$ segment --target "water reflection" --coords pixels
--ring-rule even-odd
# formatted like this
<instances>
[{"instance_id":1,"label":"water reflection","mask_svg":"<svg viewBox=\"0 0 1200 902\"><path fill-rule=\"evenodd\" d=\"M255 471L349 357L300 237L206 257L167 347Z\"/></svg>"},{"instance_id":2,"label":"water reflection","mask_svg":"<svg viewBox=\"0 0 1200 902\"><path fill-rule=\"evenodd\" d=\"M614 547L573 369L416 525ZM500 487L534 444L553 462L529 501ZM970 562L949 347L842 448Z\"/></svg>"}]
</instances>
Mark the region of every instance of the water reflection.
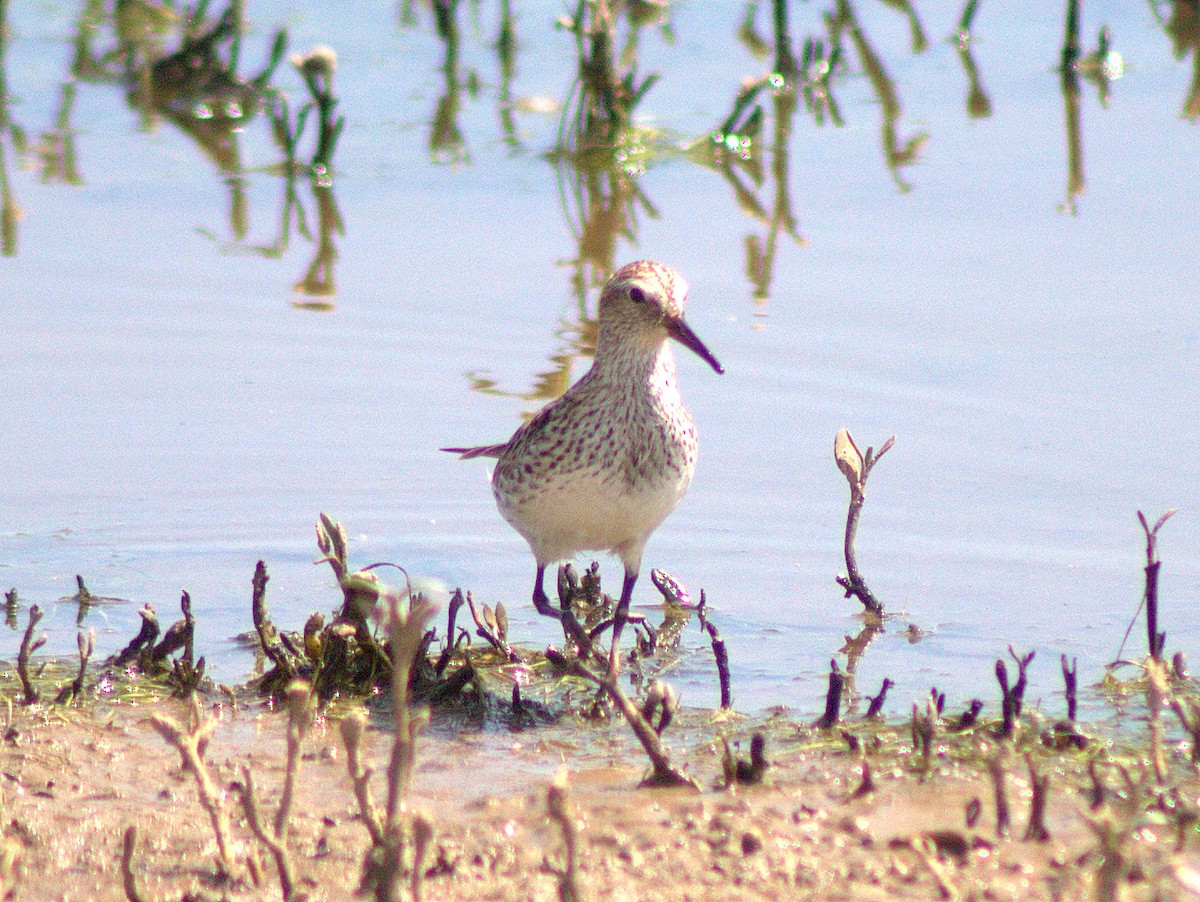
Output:
<instances>
[{"instance_id":1,"label":"water reflection","mask_svg":"<svg viewBox=\"0 0 1200 902\"><path fill-rule=\"evenodd\" d=\"M838 0L835 13L829 20L832 42L839 44L843 32L848 34L857 54L860 65L871 85L882 113L881 138L885 161L898 188L905 192L911 190L911 184L904 179L901 171L915 162L928 139L928 133L920 132L907 138L901 138L898 126L903 110L898 91L884 64L882 57L877 54L854 8L848 0ZM914 16L913 53L920 53L926 45Z\"/></svg>"},{"instance_id":2,"label":"water reflection","mask_svg":"<svg viewBox=\"0 0 1200 902\"><path fill-rule=\"evenodd\" d=\"M7 0L0 0L0 253L4 256L15 256L17 243L17 223L19 212L12 190L9 172L9 149L10 143L19 154L25 141L23 131L11 118L6 78L6 59L9 32L7 21Z\"/></svg>"},{"instance_id":3,"label":"water reflection","mask_svg":"<svg viewBox=\"0 0 1200 902\"><path fill-rule=\"evenodd\" d=\"M326 47L292 59L311 96L292 120L285 96L271 81L287 47L286 31L275 33L264 68L251 78L238 75L243 29L239 4L234 3L214 18L206 18L204 4L187 14L146 0L119 0L110 19L101 0L89 0L81 6L76 21L69 78L63 83L53 127L42 132L37 142L26 149L21 131L10 119L3 64L8 30L2 27L5 5L0 2L0 192L3 198L3 251L15 255L17 210L8 175L7 144L11 141L18 153L30 152L43 183L83 185L71 116L80 83L126 85L129 105L140 113L142 128L151 133L166 121L190 139L215 166L229 193L228 226L232 241L220 244L225 249L277 258L287 249L293 227L314 246L314 257L293 288L307 298L296 305L324 309L335 292L334 263L338 255L332 238L345 230L332 190L332 157L344 124L333 91L334 53ZM283 196L278 237L266 244L246 244L250 222L246 173L238 147L241 131L264 110L269 116L276 144L283 151L284 161L264 171L282 178ZM309 229L294 181L299 174L309 176L317 219L316 235ZM298 162L298 146L311 112L317 137L310 162Z\"/></svg>"},{"instance_id":4,"label":"water reflection","mask_svg":"<svg viewBox=\"0 0 1200 902\"><path fill-rule=\"evenodd\" d=\"M1161 17L1160 3L1151 3L1152 9L1172 41L1173 51L1176 59L1183 60L1190 54L1193 62L1193 73L1192 82L1184 102L1181 115L1194 122L1200 116L1200 0L1175 0L1170 5L1171 11L1169 19L1164 22Z\"/></svg>"},{"instance_id":5,"label":"water reflection","mask_svg":"<svg viewBox=\"0 0 1200 902\"><path fill-rule=\"evenodd\" d=\"M1063 43L1059 72L1064 103L1068 166L1066 199L1059 209L1072 215L1077 213L1076 198L1086 190L1081 110L1081 78L1095 84L1101 108L1107 108L1111 82L1123 75L1123 61L1112 46L1109 29L1101 26L1096 50L1083 56L1080 38L1080 13L1078 0L1067 0Z\"/></svg>"},{"instance_id":6,"label":"water reflection","mask_svg":"<svg viewBox=\"0 0 1200 902\"><path fill-rule=\"evenodd\" d=\"M780 0L772 2L773 43L760 37L754 27L755 4L750 4L737 36L755 56L775 52L772 70L745 85L739 92L731 112L709 139L701 139L692 146L692 158L717 170L732 188L736 203L744 215L765 226L765 234L749 233L744 241L745 269L759 313L764 312L769 296L779 234L783 232L798 245L805 245L792 210L788 172L793 118L797 107L797 88L802 86L808 110L821 125L827 111L837 114L828 89L828 78L837 62L837 49L826 59L823 42L812 38L806 40L803 61L797 65L792 49L785 4ZM770 147L769 183L763 168L761 139L764 110L756 100L764 91L771 94L773 128Z\"/></svg>"},{"instance_id":7,"label":"water reflection","mask_svg":"<svg viewBox=\"0 0 1200 902\"><path fill-rule=\"evenodd\" d=\"M968 81L968 90L966 102L967 113L970 118L981 119L990 117L992 112L991 100L983 86L981 77L972 52L972 29L974 18L978 8L978 0L967 0L957 28L951 38L955 45L958 57Z\"/></svg>"}]
</instances>

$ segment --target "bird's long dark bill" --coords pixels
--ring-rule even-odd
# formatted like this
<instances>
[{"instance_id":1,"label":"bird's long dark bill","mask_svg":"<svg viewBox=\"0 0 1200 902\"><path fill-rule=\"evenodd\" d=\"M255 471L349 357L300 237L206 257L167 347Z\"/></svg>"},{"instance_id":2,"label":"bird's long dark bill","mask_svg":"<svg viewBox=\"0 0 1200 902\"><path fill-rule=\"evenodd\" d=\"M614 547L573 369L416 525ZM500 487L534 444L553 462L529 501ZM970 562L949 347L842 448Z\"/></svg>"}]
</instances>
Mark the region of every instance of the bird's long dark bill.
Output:
<instances>
[{"instance_id":1,"label":"bird's long dark bill","mask_svg":"<svg viewBox=\"0 0 1200 902\"><path fill-rule=\"evenodd\" d=\"M716 358L682 318L669 317L666 322L668 334L709 364L718 374L724 374L724 369Z\"/></svg>"}]
</instances>

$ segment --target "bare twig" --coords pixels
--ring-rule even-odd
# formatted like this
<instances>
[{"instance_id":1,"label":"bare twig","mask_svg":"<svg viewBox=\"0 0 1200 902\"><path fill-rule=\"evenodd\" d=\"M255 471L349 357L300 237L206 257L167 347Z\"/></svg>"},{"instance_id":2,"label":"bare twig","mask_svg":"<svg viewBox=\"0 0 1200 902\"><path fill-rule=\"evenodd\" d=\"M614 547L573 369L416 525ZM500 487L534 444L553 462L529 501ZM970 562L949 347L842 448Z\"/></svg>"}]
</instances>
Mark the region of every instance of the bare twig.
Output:
<instances>
[{"instance_id":1,"label":"bare twig","mask_svg":"<svg viewBox=\"0 0 1200 902\"><path fill-rule=\"evenodd\" d=\"M424 863L425 857L434 834L433 826L429 819L422 813L416 813L412 818L413 840L413 856L410 879L410 890L414 902L420 902L422 896L423 882L425 872Z\"/></svg>"},{"instance_id":2,"label":"bare twig","mask_svg":"<svg viewBox=\"0 0 1200 902\"><path fill-rule=\"evenodd\" d=\"M880 717L886 698L888 691L896 684L889 678L884 678L880 691L876 696L869 698L869 702L868 709L865 715L868 719Z\"/></svg>"},{"instance_id":3,"label":"bare twig","mask_svg":"<svg viewBox=\"0 0 1200 902\"><path fill-rule=\"evenodd\" d=\"M366 728L367 718L363 710L359 709L352 712L341 720L340 731L347 754L347 767L363 822L371 839L373 847L382 848L384 841L383 823L380 811L374 802L370 788L370 779L374 772L371 768L363 766L361 743Z\"/></svg>"},{"instance_id":4,"label":"bare twig","mask_svg":"<svg viewBox=\"0 0 1200 902\"><path fill-rule=\"evenodd\" d=\"M870 446L865 455L861 454L847 429L840 429L835 438L834 450L836 463L848 482L851 494L844 537L844 555L847 573L837 578L837 582L845 591L845 598L858 597L868 615L878 618L883 616L883 605L870 591L857 566L855 546L858 524L865 497L865 487L871 469L895 444L895 437L890 437L876 454Z\"/></svg>"},{"instance_id":5,"label":"bare twig","mask_svg":"<svg viewBox=\"0 0 1200 902\"><path fill-rule=\"evenodd\" d=\"M559 881L559 897L562 902L577 902L582 898L577 875L577 858L578 832L568 794L568 781L566 771L561 769L553 778L547 794L547 806L549 817L559 828L563 837L564 855L563 869L555 871Z\"/></svg>"},{"instance_id":6,"label":"bare twig","mask_svg":"<svg viewBox=\"0 0 1200 902\"><path fill-rule=\"evenodd\" d=\"M749 758L735 760L728 744L728 740L723 737L724 751L723 768L725 772L725 789L735 784L744 785L753 785L761 783L769 764L765 754L766 740L763 733L755 732L752 736L750 745Z\"/></svg>"},{"instance_id":7,"label":"bare twig","mask_svg":"<svg viewBox=\"0 0 1200 902\"><path fill-rule=\"evenodd\" d=\"M705 593L702 588L698 611L699 621L702 628L710 635L711 644L718 673L721 702L719 706L723 709L728 709L732 706L731 685L731 680L727 648L716 627L708 618L707 611L707 602Z\"/></svg>"},{"instance_id":8,"label":"bare twig","mask_svg":"<svg viewBox=\"0 0 1200 902\"><path fill-rule=\"evenodd\" d=\"M1191 741L1191 748L1190 759L1193 765L1200 765L1200 705L1194 699L1188 698L1181 699L1173 692L1169 704Z\"/></svg>"},{"instance_id":9,"label":"bare twig","mask_svg":"<svg viewBox=\"0 0 1200 902\"><path fill-rule=\"evenodd\" d=\"M1161 712L1165 701L1168 697L1168 692L1164 667L1159 658L1151 657L1146 663L1146 674L1147 678L1146 691L1148 710L1148 723L1151 745L1151 760L1156 780L1160 785L1165 781L1166 773L1163 744L1163 728L1161 720Z\"/></svg>"},{"instance_id":10,"label":"bare twig","mask_svg":"<svg viewBox=\"0 0 1200 902\"><path fill-rule=\"evenodd\" d=\"M1039 842L1049 841L1050 834L1045 824L1045 818L1050 779L1049 774L1040 774L1035 767L1031 755L1027 753L1025 757L1032 789L1032 796L1029 823L1024 835L1024 841L1033 840Z\"/></svg>"},{"instance_id":11,"label":"bare twig","mask_svg":"<svg viewBox=\"0 0 1200 902\"><path fill-rule=\"evenodd\" d=\"M933 878L938 889L939 899L950 900L957 898L957 894L950 880L948 871L944 864L938 860L936 841L928 835L919 835L906 840L897 840L893 842L899 847L911 849Z\"/></svg>"},{"instance_id":12,"label":"bare twig","mask_svg":"<svg viewBox=\"0 0 1200 902\"><path fill-rule=\"evenodd\" d=\"M367 874L364 882L373 883L376 902L396 902L400 897L401 878L405 872L405 825L407 792L415 764L417 739L428 718L428 712L410 710L408 683L416 656L424 646L426 626L437 608L420 595L410 596L406 610L401 611L401 597L391 592L384 594L388 605L392 682L392 701L394 724L392 750L387 769L387 800L382 811L374 803L370 789L371 770L362 765L361 744L366 725L366 716L360 709L344 718L341 725L341 735L347 751L347 766L364 824L373 845L367 857ZM423 855L432 827L413 818L414 856ZM410 867L420 868L419 857L415 859ZM419 893L419 879L411 885Z\"/></svg>"},{"instance_id":13,"label":"bare twig","mask_svg":"<svg viewBox=\"0 0 1200 902\"><path fill-rule=\"evenodd\" d=\"M1002 838L1007 836L1009 832L1011 821L1005 785L1005 773L1001 757L997 754L988 759L988 768L993 782L996 813L996 828L997 836Z\"/></svg>"},{"instance_id":14,"label":"bare twig","mask_svg":"<svg viewBox=\"0 0 1200 902\"><path fill-rule=\"evenodd\" d=\"M697 788L696 783L673 766L661 743L659 735L621 688L616 680L606 673L602 675L592 671L577 659L569 659L551 647L546 654L548 660L566 673L589 681L600 687L622 714L638 739L651 762L652 772L643 782L643 786L682 786Z\"/></svg>"},{"instance_id":15,"label":"bare twig","mask_svg":"<svg viewBox=\"0 0 1200 902\"><path fill-rule=\"evenodd\" d=\"M850 797L854 799L865 797L875 791L876 787L868 760L864 755L861 762L861 780L859 785L854 791Z\"/></svg>"},{"instance_id":16,"label":"bare twig","mask_svg":"<svg viewBox=\"0 0 1200 902\"><path fill-rule=\"evenodd\" d=\"M1022 712L1024 694L1028 683L1027 676L1027 668L1036 655L1036 651L1032 651L1025 655L1018 655L1010 644L1007 650L1018 666L1018 678L1012 689L1014 714L1018 719Z\"/></svg>"},{"instance_id":17,"label":"bare twig","mask_svg":"<svg viewBox=\"0 0 1200 902\"><path fill-rule=\"evenodd\" d=\"M927 701L923 713L915 702L912 707L911 735L914 751L920 750L923 774L928 774L933 765L933 743L937 733L937 728L940 718L940 705L944 705L944 695L939 695L935 688Z\"/></svg>"},{"instance_id":18,"label":"bare twig","mask_svg":"<svg viewBox=\"0 0 1200 902\"><path fill-rule=\"evenodd\" d=\"M133 859L136 849L138 834L136 825L130 825L124 832L121 862L121 868L123 887L128 902L147 902L138 889L133 868Z\"/></svg>"},{"instance_id":19,"label":"bare twig","mask_svg":"<svg viewBox=\"0 0 1200 902\"><path fill-rule=\"evenodd\" d=\"M285 902L291 899L295 884L291 862L283 838L275 831L268 831L260 815L252 770L248 765L242 768L243 788L241 794L242 806L252 832L273 856L278 871L282 896Z\"/></svg>"},{"instance_id":20,"label":"bare twig","mask_svg":"<svg viewBox=\"0 0 1200 902\"><path fill-rule=\"evenodd\" d=\"M154 645L160 632L160 628L156 614L153 607L147 603L138 612L141 619L141 626L138 634L113 660L113 666L118 667L124 667L139 659L143 649L151 649Z\"/></svg>"},{"instance_id":21,"label":"bare twig","mask_svg":"<svg viewBox=\"0 0 1200 902\"><path fill-rule=\"evenodd\" d=\"M1074 722L1076 718L1077 704L1077 661L1073 657L1069 666L1066 654L1061 655L1061 668L1064 679L1067 708L1067 717L1069 721Z\"/></svg>"},{"instance_id":22,"label":"bare twig","mask_svg":"<svg viewBox=\"0 0 1200 902\"><path fill-rule=\"evenodd\" d=\"M164 740L177 749L181 756L181 766L194 777L201 805L208 814L217 841L220 866L224 875L233 875L234 849L230 831L230 820L219 790L213 781L203 758L203 750L218 724L214 718L204 716L198 699L193 697L189 726L186 730L173 719L162 715L153 715L149 721Z\"/></svg>"},{"instance_id":23,"label":"bare twig","mask_svg":"<svg viewBox=\"0 0 1200 902\"><path fill-rule=\"evenodd\" d=\"M1161 564L1157 554L1157 535L1160 528L1177 512L1175 508L1164 513L1151 529L1142 513L1138 510L1138 517L1146 536L1147 544L1146 548L1147 564L1145 571L1145 581L1144 600L1146 609L1148 645L1151 656L1157 661L1161 660L1165 643L1165 632L1160 633L1158 629L1158 576Z\"/></svg>"},{"instance_id":24,"label":"bare twig","mask_svg":"<svg viewBox=\"0 0 1200 902\"><path fill-rule=\"evenodd\" d=\"M1143 597L1128 626L1118 650L1114 664L1121 661L1123 650L1141 611L1145 606L1149 655L1160 661L1165 643L1165 634L1158 631L1158 576L1161 564L1157 554L1157 538L1160 528L1176 513L1178 509L1168 509L1151 528L1143 513L1139 509L1137 516L1146 537L1146 555L1145 580Z\"/></svg>"},{"instance_id":25,"label":"bare twig","mask_svg":"<svg viewBox=\"0 0 1200 902\"><path fill-rule=\"evenodd\" d=\"M838 723L840 718L840 708L845 680L845 675L839 670L836 659L831 659L830 663L831 667L827 689L825 711L821 717L814 722L814 726L824 729L830 728Z\"/></svg>"},{"instance_id":26,"label":"bare twig","mask_svg":"<svg viewBox=\"0 0 1200 902\"><path fill-rule=\"evenodd\" d=\"M28 624L22 640L17 659L17 673L23 689L22 703L26 705L34 705L38 700L39 694L33 685L29 676L28 667L31 656L47 642L45 634L34 641L33 634L38 624L44 615L37 604L30 606Z\"/></svg>"},{"instance_id":27,"label":"bare twig","mask_svg":"<svg viewBox=\"0 0 1200 902\"><path fill-rule=\"evenodd\" d=\"M77 674L73 681L62 689L55 698L55 704L69 704L82 693L84 680L87 666L95 647L95 629L90 629L86 634L82 630L77 633L77 642L80 664Z\"/></svg>"},{"instance_id":28,"label":"bare twig","mask_svg":"<svg viewBox=\"0 0 1200 902\"><path fill-rule=\"evenodd\" d=\"M287 758L284 787L274 821L274 832L281 842L285 841L289 826L289 820L300 767L302 746L315 714L315 698L309 685L301 681L295 681L287 689L288 716L287 739Z\"/></svg>"}]
</instances>

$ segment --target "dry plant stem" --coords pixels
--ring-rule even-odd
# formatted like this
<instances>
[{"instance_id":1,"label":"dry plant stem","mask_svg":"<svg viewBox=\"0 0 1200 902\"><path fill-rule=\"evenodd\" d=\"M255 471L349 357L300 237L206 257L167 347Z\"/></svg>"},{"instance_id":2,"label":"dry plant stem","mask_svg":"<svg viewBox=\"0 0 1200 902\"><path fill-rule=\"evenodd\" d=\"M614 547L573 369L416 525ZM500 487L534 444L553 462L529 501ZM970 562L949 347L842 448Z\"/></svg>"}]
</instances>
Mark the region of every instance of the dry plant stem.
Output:
<instances>
[{"instance_id":1,"label":"dry plant stem","mask_svg":"<svg viewBox=\"0 0 1200 902\"><path fill-rule=\"evenodd\" d=\"M225 875L231 876L233 872L233 862L229 815L222 802L220 793L213 781L203 760L201 749L207 742L218 724L214 718L204 718L198 701L194 700L192 715L193 725L186 731L171 718L159 715L152 716L150 722L163 739L179 751L183 769L191 773L195 780L201 805L209 815L218 846L219 862Z\"/></svg>"},{"instance_id":2,"label":"dry plant stem","mask_svg":"<svg viewBox=\"0 0 1200 902\"><path fill-rule=\"evenodd\" d=\"M1019 678L1017 686L1009 686L1006 664L1002 659L997 659L995 667L995 673L1002 692L1002 725L1000 729L1000 736L1006 738L1012 736L1017 719L1020 714L1022 702L1018 688L1023 692L1023 687Z\"/></svg>"},{"instance_id":3,"label":"dry plant stem","mask_svg":"<svg viewBox=\"0 0 1200 902\"><path fill-rule=\"evenodd\" d=\"M375 805L370 789L370 779L373 774L372 768L363 768L361 754L361 740L366 728L366 714L361 710L357 710L343 718L340 728L342 739L347 752L347 770L352 783L363 821L374 846L382 847L384 843L383 826L379 810Z\"/></svg>"},{"instance_id":4,"label":"dry plant stem","mask_svg":"<svg viewBox=\"0 0 1200 902\"><path fill-rule=\"evenodd\" d=\"M727 709L732 707L731 680L727 648L716 627L707 617L707 605L705 592L701 590L698 614L702 628L709 634L718 674L721 697L720 708Z\"/></svg>"},{"instance_id":5,"label":"dry plant stem","mask_svg":"<svg viewBox=\"0 0 1200 902\"><path fill-rule=\"evenodd\" d=\"M1104 783L1098 771L1095 759L1088 760L1088 770L1089 776L1092 782L1092 787L1089 796L1089 807L1092 811L1099 809L1103 805L1106 795L1106 791Z\"/></svg>"},{"instance_id":6,"label":"dry plant stem","mask_svg":"<svg viewBox=\"0 0 1200 902\"><path fill-rule=\"evenodd\" d=\"M287 732L287 756L285 778L279 806L274 821L274 833L281 843L285 841L288 830L291 810L302 757L302 747L313 717L313 696L310 686L297 680L287 690L289 713Z\"/></svg>"},{"instance_id":7,"label":"dry plant stem","mask_svg":"<svg viewBox=\"0 0 1200 902\"><path fill-rule=\"evenodd\" d=\"M77 642L80 665L76 676L73 681L62 689L55 699L55 704L69 704L82 693L87 665L94 650L95 638L95 632L93 628L86 633L80 631L77 635Z\"/></svg>"},{"instance_id":8,"label":"dry plant stem","mask_svg":"<svg viewBox=\"0 0 1200 902\"><path fill-rule=\"evenodd\" d=\"M835 457L849 484L851 494L844 536L844 554L847 576L837 578L847 597L858 597L869 617L882 618L884 605L870 591L857 566L855 546L859 519L865 499L865 490L870 471L882 456L894 445L895 437L890 437L876 454L870 446L865 455L861 455L848 432L841 430L835 442Z\"/></svg>"},{"instance_id":9,"label":"dry plant stem","mask_svg":"<svg viewBox=\"0 0 1200 902\"><path fill-rule=\"evenodd\" d=\"M1125 860L1121 850L1125 843L1124 838L1112 821L1111 816L1105 815L1099 819L1086 821L1095 833L1099 842L1101 863L1096 876L1097 883L1095 895L1097 902L1116 902L1121 897L1120 890L1125 869Z\"/></svg>"},{"instance_id":10,"label":"dry plant stem","mask_svg":"<svg viewBox=\"0 0 1200 902\"><path fill-rule=\"evenodd\" d=\"M1137 516L1146 537L1146 549L1145 586L1142 600L1129 625L1118 649L1116 660L1120 662L1126 642L1141 611L1144 606L1147 612L1148 653L1157 660L1161 657L1165 635L1158 632L1158 609L1157 582L1160 563L1157 554L1157 534L1161 527L1176 513L1178 509L1168 509L1151 528L1143 513L1139 509Z\"/></svg>"},{"instance_id":11,"label":"dry plant stem","mask_svg":"<svg viewBox=\"0 0 1200 902\"><path fill-rule=\"evenodd\" d=\"M865 716L869 719L879 717L886 699L889 689L895 685L893 680L885 677L881 685L881 689L877 696L869 698L869 702L868 709Z\"/></svg>"},{"instance_id":12,"label":"dry plant stem","mask_svg":"<svg viewBox=\"0 0 1200 902\"><path fill-rule=\"evenodd\" d=\"M1044 842L1050 840L1050 834L1045 824L1045 817L1050 779L1048 774L1040 775L1034 765L1031 755L1026 754L1026 760L1032 792L1032 796L1029 823L1023 838L1027 841L1032 840L1039 842Z\"/></svg>"},{"instance_id":13,"label":"dry plant stem","mask_svg":"<svg viewBox=\"0 0 1200 902\"><path fill-rule=\"evenodd\" d=\"M1006 837L1009 833L1011 821L1005 786L1005 775L1002 761L999 756L993 756L988 761L989 772L993 781L996 812L996 828L997 836L1001 838Z\"/></svg>"},{"instance_id":14,"label":"dry plant stem","mask_svg":"<svg viewBox=\"0 0 1200 902\"><path fill-rule=\"evenodd\" d=\"M430 844L433 838L433 827L429 820L422 814L418 814L413 819L413 841L414 845L413 858L410 880L410 891L414 902L420 902L422 896L424 872L424 860Z\"/></svg>"},{"instance_id":15,"label":"dry plant stem","mask_svg":"<svg viewBox=\"0 0 1200 902\"><path fill-rule=\"evenodd\" d=\"M562 902L577 902L582 898L577 877L577 858L578 834L568 795L566 772L561 770L551 782L547 797L547 805L549 817L561 830L564 848L564 864L562 872L558 872L559 882L559 897Z\"/></svg>"},{"instance_id":16,"label":"dry plant stem","mask_svg":"<svg viewBox=\"0 0 1200 902\"><path fill-rule=\"evenodd\" d=\"M852 794L851 798L857 799L870 794L875 791L876 787L868 760L864 755L861 765L861 781L859 785Z\"/></svg>"},{"instance_id":17,"label":"dry plant stem","mask_svg":"<svg viewBox=\"0 0 1200 902\"><path fill-rule=\"evenodd\" d=\"M133 868L133 857L135 853L138 836L136 825L131 825L124 832L121 862L121 870L124 892L128 902L147 902L138 889Z\"/></svg>"},{"instance_id":18,"label":"dry plant stem","mask_svg":"<svg viewBox=\"0 0 1200 902\"><path fill-rule=\"evenodd\" d=\"M1169 703L1185 732L1189 735L1191 742L1191 749L1190 760L1193 765L1200 765L1200 706L1192 699L1181 700L1173 694Z\"/></svg>"},{"instance_id":19,"label":"dry plant stem","mask_svg":"<svg viewBox=\"0 0 1200 902\"><path fill-rule=\"evenodd\" d=\"M958 895L949 879L945 866L938 861L935 843L930 837L922 836L910 839L909 846L925 866L937 885L940 899L957 899Z\"/></svg>"},{"instance_id":20,"label":"dry plant stem","mask_svg":"<svg viewBox=\"0 0 1200 902\"><path fill-rule=\"evenodd\" d=\"M1157 554L1157 532L1177 510L1173 509L1164 513L1151 528L1142 512L1138 510L1138 517L1146 536L1146 556L1144 600L1146 615L1149 653L1156 662L1161 661L1165 642L1165 634L1158 631L1158 576L1161 564Z\"/></svg>"},{"instance_id":21,"label":"dry plant stem","mask_svg":"<svg viewBox=\"0 0 1200 902\"><path fill-rule=\"evenodd\" d=\"M845 675L839 670L836 660L831 660L831 670L829 676L826 699L825 712L813 725L819 728L827 729L837 724L840 718L840 708L843 689L845 682Z\"/></svg>"},{"instance_id":22,"label":"dry plant stem","mask_svg":"<svg viewBox=\"0 0 1200 902\"><path fill-rule=\"evenodd\" d=\"M399 598L389 594L388 603L390 646L392 662L392 700L395 725L392 750L387 772L387 799L383 824L383 860L377 888L377 900L392 902L399 899L399 880L404 870L404 827L403 818L407 793L415 763L417 738L425 718L415 717L409 707L408 684L414 659L420 647L426 625L433 615L436 607L418 595L411 597L406 614L401 615Z\"/></svg>"},{"instance_id":23,"label":"dry plant stem","mask_svg":"<svg viewBox=\"0 0 1200 902\"><path fill-rule=\"evenodd\" d=\"M28 624L22 640L17 659L17 673L23 689L22 703L26 705L33 705L38 701L39 695L29 676L28 668L31 655L46 643L45 635L34 641L33 634L38 624L44 615L37 604L30 606Z\"/></svg>"},{"instance_id":24,"label":"dry plant stem","mask_svg":"<svg viewBox=\"0 0 1200 902\"><path fill-rule=\"evenodd\" d=\"M258 806L258 802L251 769L245 765L242 772L244 787L241 796L243 809L252 832L273 856L278 871L282 896L285 902L291 899L295 883L290 858L282 838L276 830L276 835L270 835L263 825Z\"/></svg>"},{"instance_id":25,"label":"dry plant stem","mask_svg":"<svg viewBox=\"0 0 1200 902\"><path fill-rule=\"evenodd\" d=\"M1163 729L1161 719L1161 711L1168 694L1163 666L1158 659L1150 658L1146 665L1147 685L1148 727L1150 735L1152 765L1157 783L1161 784L1165 783L1166 771L1163 746Z\"/></svg>"},{"instance_id":26,"label":"dry plant stem","mask_svg":"<svg viewBox=\"0 0 1200 902\"><path fill-rule=\"evenodd\" d=\"M557 652L549 649L547 656L554 664L570 674L587 680L599 686L609 697L627 721L651 762L652 774L642 782L644 786L682 786L697 788L693 780L673 767L662 746L659 736L637 707L625 694L615 680L592 672L579 661L567 659Z\"/></svg>"},{"instance_id":27,"label":"dry plant stem","mask_svg":"<svg viewBox=\"0 0 1200 902\"><path fill-rule=\"evenodd\" d=\"M1077 660L1073 658L1068 666L1067 655L1061 654L1061 668L1064 679L1067 708L1067 716L1069 721L1074 722L1076 718L1077 706Z\"/></svg>"}]
</instances>

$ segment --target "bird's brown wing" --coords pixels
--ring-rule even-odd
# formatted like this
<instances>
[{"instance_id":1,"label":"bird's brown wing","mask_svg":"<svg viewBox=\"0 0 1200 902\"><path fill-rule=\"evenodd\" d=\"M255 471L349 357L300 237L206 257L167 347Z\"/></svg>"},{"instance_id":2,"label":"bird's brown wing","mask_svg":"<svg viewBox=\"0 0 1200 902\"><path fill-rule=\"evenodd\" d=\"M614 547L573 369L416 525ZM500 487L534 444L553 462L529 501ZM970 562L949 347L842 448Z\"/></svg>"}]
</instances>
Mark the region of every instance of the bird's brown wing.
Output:
<instances>
[{"instance_id":1,"label":"bird's brown wing","mask_svg":"<svg viewBox=\"0 0 1200 902\"><path fill-rule=\"evenodd\" d=\"M494 445L463 448L455 447L442 448L441 451L459 454L461 459L465 460L480 457L488 457L499 458L506 449L508 442Z\"/></svg>"}]
</instances>

